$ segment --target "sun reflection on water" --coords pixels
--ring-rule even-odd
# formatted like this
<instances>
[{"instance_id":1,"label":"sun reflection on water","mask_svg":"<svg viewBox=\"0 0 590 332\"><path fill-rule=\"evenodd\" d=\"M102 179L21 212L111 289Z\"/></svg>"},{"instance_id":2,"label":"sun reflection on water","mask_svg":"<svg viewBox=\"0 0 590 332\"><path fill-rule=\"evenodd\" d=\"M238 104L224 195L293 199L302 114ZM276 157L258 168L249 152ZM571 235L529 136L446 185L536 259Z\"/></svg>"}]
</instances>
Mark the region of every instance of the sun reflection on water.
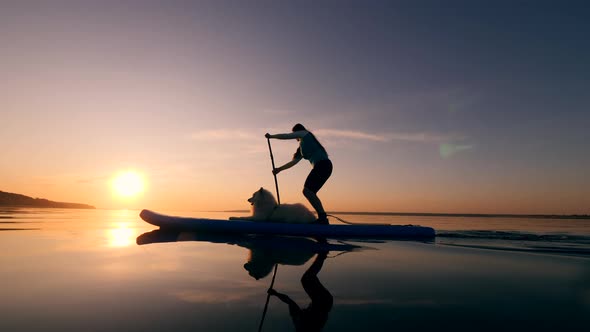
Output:
<instances>
[{"instance_id":1,"label":"sun reflection on water","mask_svg":"<svg viewBox=\"0 0 590 332\"><path fill-rule=\"evenodd\" d=\"M109 230L109 246L114 247L122 247L129 246L135 243L135 233L130 227L129 223L125 222L115 223L115 227Z\"/></svg>"}]
</instances>

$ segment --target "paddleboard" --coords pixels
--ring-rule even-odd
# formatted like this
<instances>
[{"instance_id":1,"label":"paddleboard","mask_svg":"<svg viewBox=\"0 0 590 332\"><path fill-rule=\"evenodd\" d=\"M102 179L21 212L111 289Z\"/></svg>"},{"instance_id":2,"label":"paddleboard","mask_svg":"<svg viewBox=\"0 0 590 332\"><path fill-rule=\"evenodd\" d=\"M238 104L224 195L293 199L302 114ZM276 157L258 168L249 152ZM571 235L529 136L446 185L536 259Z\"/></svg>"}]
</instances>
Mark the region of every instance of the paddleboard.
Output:
<instances>
[{"instance_id":1,"label":"paddleboard","mask_svg":"<svg viewBox=\"0 0 590 332\"><path fill-rule=\"evenodd\" d=\"M361 224L350 225L334 224L327 225L311 224L294 224L235 220L225 220L171 216L157 213L149 210L141 210L140 217L145 221L162 229L171 230L198 231L219 233L252 234L316 237L340 238L435 238L435 229L428 227L409 225L383 225Z\"/></svg>"}]
</instances>

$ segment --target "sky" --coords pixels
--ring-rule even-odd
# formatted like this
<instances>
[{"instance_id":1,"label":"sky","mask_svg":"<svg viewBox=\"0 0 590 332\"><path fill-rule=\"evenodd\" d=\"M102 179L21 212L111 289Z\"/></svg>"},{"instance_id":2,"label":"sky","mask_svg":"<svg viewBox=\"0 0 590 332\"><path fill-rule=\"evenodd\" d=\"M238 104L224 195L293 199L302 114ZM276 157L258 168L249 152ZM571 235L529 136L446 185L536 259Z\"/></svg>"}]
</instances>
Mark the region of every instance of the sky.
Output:
<instances>
[{"instance_id":1,"label":"sky","mask_svg":"<svg viewBox=\"0 0 590 332\"><path fill-rule=\"evenodd\" d=\"M333 175L318 194L328 211L483 213L590 214L590 132L590 9L584 1L120 1L1 1L0 10L0 190L55 200L86 203L102 208L147 208L164 211L249 209L246 199L260 186L275 191L266 133L289 132L294 124L302 123L323 143L334 165ZM306 160L277 176L282 203L306 203L301 190L311 166ZM123 199L113 189L112 180L123 171L135 171L145 181L143 193ZM276 167L288 162L298 145L294 140L271 140Z\"/></svg>"}]
</instances>

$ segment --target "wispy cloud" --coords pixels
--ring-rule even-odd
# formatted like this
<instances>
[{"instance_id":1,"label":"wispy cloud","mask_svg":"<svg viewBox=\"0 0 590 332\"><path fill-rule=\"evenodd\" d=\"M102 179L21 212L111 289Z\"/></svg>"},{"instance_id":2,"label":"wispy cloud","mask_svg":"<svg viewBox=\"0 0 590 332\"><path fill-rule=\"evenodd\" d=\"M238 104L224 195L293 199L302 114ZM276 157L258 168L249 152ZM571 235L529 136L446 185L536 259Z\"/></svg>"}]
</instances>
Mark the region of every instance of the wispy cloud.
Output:
<instances>
[{"instance_id":1,"label":"wispy cloud","mask_svg":"<svg viewBox=\"0 0 590 332\"><path fill-rule=\"evenodd\" d=\"M385 142L389 140L385 135L372 134L359 131L343 130L323 129L319 129L314 131L319 135L326 137L344 138L360 140L367 140L374 141Z\"/></svg>"},{"instance_id":2,"label":"wispy cloud","mask_svg":"<svg viewBox=\"0 0 590 332\"><path fill-rule=\"evenodd\" d=\"M462 139L463 137L459 135L455 134L447 134L425 133L393 133L389 136L391 140L395 140L415 142L432 143L439 143L447 141L454 140Z\"/></svg>"},{"instance_id":3,"label":"wispy cloud","mask_svg":"<svg viewBox=\"0 0 590 332\"><path fill-rule=\"evenodd\" d=\"M319 135L328 138L332 137L335 138L343 138L355 140L366 140L380 142L403 141L425 143L439 143L462 139L461 135L451 134L441 134L422 132L410 133L394 132L374 134L375 133L368 133L360 131L324 129L320 129L316 131Z\"/></svg>"},{"instance_id":4,"label":"wispy cloud","mask_svg":"<svg viewBox=\"0 0 590 332\"><path fill-rule=\"evenodd\" d=\"M441 144L447 142L463 140L466 137L456 134L444 134L424 132L398 132L372 133L354 130L318 129L313 132L325 139L343 139L364 141L383 142L401 141L423 143ZM190 138L195 140L210 141L221 141L238 140L245 141L261 139L263 130L255 131L257 130L249 131L229 129L217 129L213 130L207 130L190 133Z\"/></svg>"}]
</instances>

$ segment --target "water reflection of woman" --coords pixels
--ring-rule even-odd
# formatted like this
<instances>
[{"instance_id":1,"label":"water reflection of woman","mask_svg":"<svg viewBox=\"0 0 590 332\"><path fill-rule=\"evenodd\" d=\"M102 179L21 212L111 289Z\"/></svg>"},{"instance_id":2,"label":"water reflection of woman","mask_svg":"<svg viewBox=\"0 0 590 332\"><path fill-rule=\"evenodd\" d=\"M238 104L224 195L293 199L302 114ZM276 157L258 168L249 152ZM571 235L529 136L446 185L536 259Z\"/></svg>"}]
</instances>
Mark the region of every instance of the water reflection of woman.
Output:
<instances>
[{"instance_id":1,"label":"water reflection of woman","mask_svg":"<svg viewBox=\"0 0 590 332\"><path fill-rule=\"evenodd\" d=\"M285 294L280 293L273 289L269 289L268 293L275 296L288 305L291 317L295 326L296 331L321 331L327 321L329 313L333 305L333 298L329 291L322 285L317 276L320 271L327 256L327 252L319 252L313 263L303 275L301 279L302 286L312 301L307 308L301 309L290 297Z\"/></svg>"}]
</instances>

